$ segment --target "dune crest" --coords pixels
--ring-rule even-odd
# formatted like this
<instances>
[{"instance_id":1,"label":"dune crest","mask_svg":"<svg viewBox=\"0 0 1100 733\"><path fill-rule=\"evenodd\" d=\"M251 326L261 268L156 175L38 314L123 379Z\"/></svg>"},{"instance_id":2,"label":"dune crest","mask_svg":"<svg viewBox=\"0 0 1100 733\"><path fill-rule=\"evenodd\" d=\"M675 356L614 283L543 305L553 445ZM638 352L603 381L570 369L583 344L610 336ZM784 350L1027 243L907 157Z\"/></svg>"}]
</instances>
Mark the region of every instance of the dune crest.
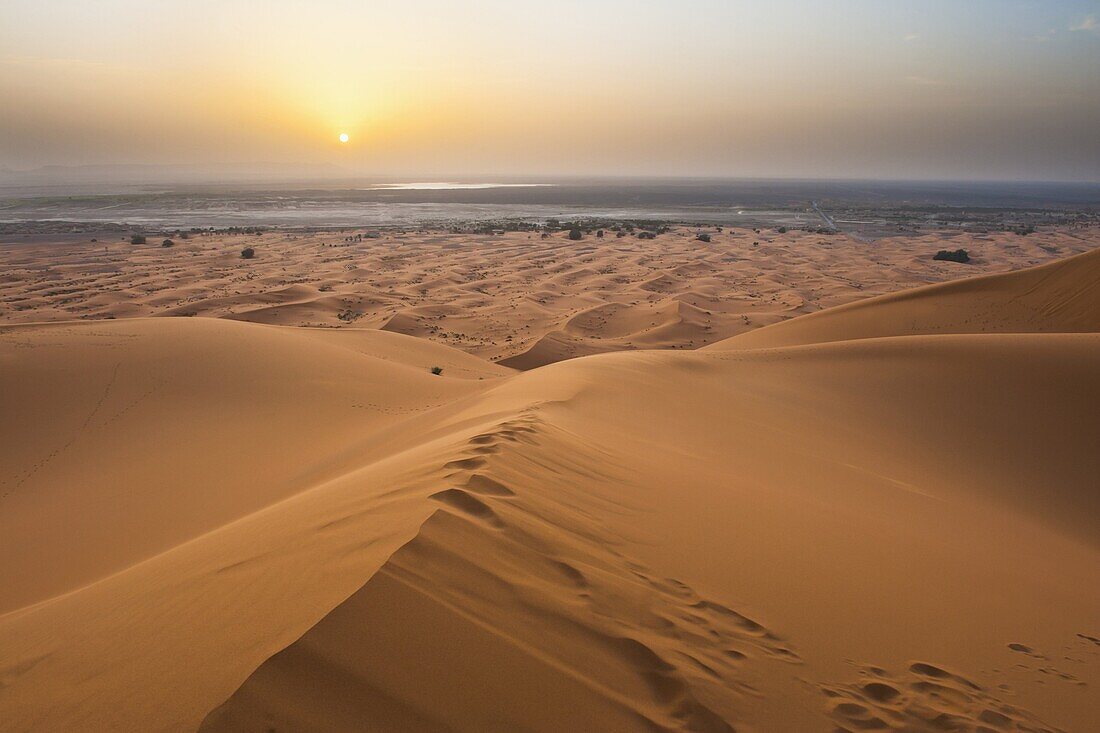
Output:
<instances>
[{"instance_id":1,"label":"dune crest","mask_svg":"<svg viewBox=\"0 0 1100 733\"><path fill-rule=\"evenodd\" d=\"M621 540L603 530L594 517L603 508L601 498L561 482L529 491L469 471L486 469L480 462L446 477L457 485L429 496L445 507L431 515L412 540L391 557L367 583L296 642L261 666L232 698L206 718L202 730L334 730L354 728L365 719L377 730L493 730L634 729L734 730L726 721L754 692L741 667L771 659L796 664L800 658L773 632L738 612L705 599L680 581L659 578L620 551ZM599 481L601 457L534 418L524 417L470 439L470 461L536 446L557 439L570 449L546 468L566 476L580 470ZM710 709L704 699L722 706L722 715ZM398 671L389 664L395 657L405 660Z\"/></svg>"}]
</instances>

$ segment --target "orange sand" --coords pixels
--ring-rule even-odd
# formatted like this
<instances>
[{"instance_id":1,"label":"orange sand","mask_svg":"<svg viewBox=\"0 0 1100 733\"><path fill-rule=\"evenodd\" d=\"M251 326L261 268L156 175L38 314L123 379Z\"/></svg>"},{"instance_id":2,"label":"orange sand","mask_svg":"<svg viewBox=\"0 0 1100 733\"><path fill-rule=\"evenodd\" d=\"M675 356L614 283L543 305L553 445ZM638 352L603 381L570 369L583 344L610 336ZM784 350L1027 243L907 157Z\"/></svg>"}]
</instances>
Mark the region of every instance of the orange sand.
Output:
<instances>
[{"instance_id":1,"label":"orange sand","mask_svg":"<svg viewBox=\"0 0 1100 733\"><path fill-rule=\"evenodd\" d=\"M786 320L861 295L1031 263L1043 241L1063 255L1093 246L1073 234L967 242L980 259L974 267L927 262L928 241L890 240L864 261L845 243L771 242L753 256L681 242L607 240L590 256L559 248L540 274L524 268L543 243L518 234L491 240L512 254L446 249L446 237L397 240L393 272L381 258L304 268L320 245L272 234L258 261L282 251L287 273L269 263L252 278L233 254L238 243L200 240L192 266L181 245L160 268L147 252L96 270L79 244L49 293L24 274L4 284L0 334L0 730L414 731L615 730L752 731L1091 731L1100 727L1100 409L1100 249L1035 269L926 287ZM339 305L314 286L328 276L336 292L386 301L343 329L292 328L239 321L329 322ZM478 341L464 352L434 340L361 328L407 317L415 334L426 312ZM148 318L15 324L78 314L153 314L176 308L237 318ZM690 333L714 343L701 351L621 349L682 345ZM2 256L31 271L35 255L9 246ZM570 361L566 340L577 352L617 350ZM490 362L484 356L510 358L524 373ZM111 277L134 298L101 288Z\"/></svg>"}]
</instances>

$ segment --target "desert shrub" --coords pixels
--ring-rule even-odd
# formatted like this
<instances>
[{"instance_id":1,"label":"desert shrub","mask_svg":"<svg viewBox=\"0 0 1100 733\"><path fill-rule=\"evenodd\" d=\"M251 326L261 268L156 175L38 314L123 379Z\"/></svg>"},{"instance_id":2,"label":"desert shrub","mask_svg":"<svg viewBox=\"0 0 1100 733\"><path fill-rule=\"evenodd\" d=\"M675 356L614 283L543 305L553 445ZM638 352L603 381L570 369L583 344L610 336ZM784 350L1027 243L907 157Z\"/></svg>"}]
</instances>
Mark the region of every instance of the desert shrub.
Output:
<instances>
[{"instance_id":1,"label":"desert shrub","mask_svg":"<svg viewBox=\"0 0 1100 733\"><path fill-rule=\"evenodd\" d=\"M443 371L443 368L439 366L433 366L430 370L433 375L441 375Z\"/></svg>"},{"instance_id":2,"label":"desert shrub","mask_svg":"<svg viewBox=\"0 0 1100 733\"><path fill-rule=\"evenodd\" d=\"M968 263L970 260L968 253L965 249L952 250L940 250L933 256L933 260L950 261L961 263Z\"/></svg>"},{"instance_id":3,"label":"desert shrub","mask_svg":"<svg viewBox=\"0 0 1100 733\"><path fill-rule=\"evenodd\" d=\"M596 231L596 237L599 238L603 238L605 235L604 229L600 229Z\"/></svg>"},{"instance_id":4,"label":"desert shrub","mask_svg":"<svg viewBox=\"0 0 1100 733\"><path fill-rule=\"evenodd\" d=\"M190 235L187 231L183 231L179 233L179 238L184 239L189 239Z\"/></svg>"},{"instance_id":5,"label":"desert shrub","mask_svg":"<svg viewBox=\"0 0 1100 733\"><path fill-rule=\"evenodd\" d=\"M582 234L581 230L577 228L574 228L569 231L568 235L568 239L575 241L582 239Z\"/></svg>"},{"instance_id":6,"label":"desert shrub","mask_svg":"<svg viewBox=\"0 0 1100 733\"><path fill-rule=\"evenodd\" d=\"M245 259L249 259L253 258L255 254L255 250L251 247L245 247L241 252L241 257Z\"/></svg>"},{"instance_id":7,"label":"desert shrub","mask_svg":"<svg viewBox=\"0 0 1100 733\"><path fill-rule=\"evenodd\" d=\"M696 240L701 241L707 243L711 242L711 235L707 233L700 233L696 235Z\"/></svg>"},{"instance_id":8,"label":"desert shrub","mask_svg":"<svg viewBox=\"0 0 1100 733\"><path fill-rule=\"evenodd\" d=\"M146 244L146 237L143 235L133 234L130 239L130 243L135 245L140 244Z\"/></svg>"},{"instance_id":9,"label":"desert shrub","mask_svg":"<svg viewBox=\"0 0 1100 733\"><path fill-rule=\"evenodd\" d=\"M637 239L647 240L651 240L656 238L656 234L654 232L646 231L640 231L637 235Z\"/></svg>"},{"instance_id":10,"label":"desert shrub","mask_svg":"<svg viewBox=\"0 0 1100 733\"><path fill-rule=\"evenodd\" d=\"M168 247L172 247L174 244L173 240L169 239L164 239L161 246L166 248Z\"/></svg>"},{"instance_id":11,"label":"desert shrub","mask_svg":"<svg viewBox=\"0 0 1100 733\"><path fill-rule=\"evenodd\" d=\"M783 226L780 226L777 230L778 233L783 234L787 233L787 227Z\"/></svg>"}]
</instances>

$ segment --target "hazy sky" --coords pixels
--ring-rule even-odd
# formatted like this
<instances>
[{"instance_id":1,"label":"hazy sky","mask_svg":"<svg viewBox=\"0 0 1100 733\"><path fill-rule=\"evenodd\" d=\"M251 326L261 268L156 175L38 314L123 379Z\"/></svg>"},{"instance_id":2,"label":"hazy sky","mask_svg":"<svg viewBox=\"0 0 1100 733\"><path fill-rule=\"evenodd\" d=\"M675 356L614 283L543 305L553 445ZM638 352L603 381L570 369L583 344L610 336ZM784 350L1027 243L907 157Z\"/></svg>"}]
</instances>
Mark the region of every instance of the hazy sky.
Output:
<instances>
[{"instance_id":1,"label":"hazy sky","mask_svg":"<svg viewBox=\"0 0 1100 733\"><path fill-rule=\"evenodd\" d=\"M340 165L357 174L598 174L1100 180L1100 0L557 0L402 0L396 3L359 0L4 0L0 4L0 166L27 168L46 164L279 162Z\"/></svg>"}]
</instances>

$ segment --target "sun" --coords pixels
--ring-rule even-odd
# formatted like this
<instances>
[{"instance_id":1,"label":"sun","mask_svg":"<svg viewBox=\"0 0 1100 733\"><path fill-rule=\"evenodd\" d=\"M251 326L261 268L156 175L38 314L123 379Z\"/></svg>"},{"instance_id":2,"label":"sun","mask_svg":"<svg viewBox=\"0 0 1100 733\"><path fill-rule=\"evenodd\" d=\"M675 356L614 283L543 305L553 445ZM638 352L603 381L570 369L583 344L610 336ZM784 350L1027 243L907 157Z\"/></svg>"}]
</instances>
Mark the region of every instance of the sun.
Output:
<instances>
[{"instance_id":1,"label":"sun","mask_svg":"<svg viewBox=\"0 0 1100 733\"><path fill-rule=\"evenodd\" d=\"M349 140L349 135L346 133L340 133L339 138L338 138L341 143L347 143Z\"/></svg>"}]
</instances>

